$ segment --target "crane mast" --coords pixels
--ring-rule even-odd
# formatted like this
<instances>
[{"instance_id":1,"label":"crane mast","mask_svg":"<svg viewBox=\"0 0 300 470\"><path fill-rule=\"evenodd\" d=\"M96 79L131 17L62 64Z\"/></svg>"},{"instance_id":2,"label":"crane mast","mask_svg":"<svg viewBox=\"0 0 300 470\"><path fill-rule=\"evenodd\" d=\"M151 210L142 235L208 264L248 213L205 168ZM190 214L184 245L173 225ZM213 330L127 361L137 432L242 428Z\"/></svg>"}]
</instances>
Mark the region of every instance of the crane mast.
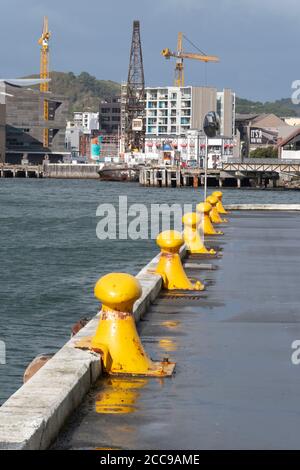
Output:
<instances>
[{"instance_id":1,"label":"crane mast","mask_svg":"<svg viewBox=\"0 0 300 470\"><path fill-rule=\"evenodd\" d=\"M40 85L40 91L46 94L49 90L49 82L45 80L49 80L49 42L51 35L48 25L48 17L45 15L43 25L43 31L38 43L41 47L40 64L40 78L44 80ZM45 97L43 105L43 115L45 123L49 120L49 102ZM49 143L49 130L46 126L43 131L43 146L48 149Z\"/></svg>"},{"instance_id":2,"label":"crane mast","mask_svg":"<svg viewBox=\"0 0 300 470\"><path fill-rule=\"evenodd\" d=\"M128 76L126 87L123 87L122 112L124 119L123 131L124 136L123 138L125 151L131 151L136 150L140 151L144 148L145 132L145 125L144 121L145 117L145 84L143 62L142 47L140 29L140 22L136 19L133 23L132 41L131 45L129 65Z\"/></svg>"}]
</instances>

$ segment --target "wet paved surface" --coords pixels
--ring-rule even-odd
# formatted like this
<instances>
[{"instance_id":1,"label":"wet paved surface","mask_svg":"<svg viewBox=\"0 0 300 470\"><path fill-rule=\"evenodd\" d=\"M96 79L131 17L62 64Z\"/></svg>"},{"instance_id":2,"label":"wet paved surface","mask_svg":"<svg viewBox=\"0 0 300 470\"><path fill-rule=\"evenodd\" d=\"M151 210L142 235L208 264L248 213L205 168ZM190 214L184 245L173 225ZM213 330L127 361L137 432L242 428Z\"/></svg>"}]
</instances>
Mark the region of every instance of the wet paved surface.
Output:
<instances>
[{"instance_id":1,"label":"wet paved surface","mask_svg":"<svg viewBox=\"0 0 300 470\"><path fill-rule=\"evenodd\" d=\"M139 326L143 342L151 357L157 359L168 356L177 362L176 375L170 379L102 379L69 421L53 447L68 449L99 448L140 449L271 449L300 448L300 366L291 364L292 342L300 338L300 213L251 212L232 214L229 225L224 226L225 236L208 240L207 246L217 246L222 249L222 258L209 261L194 257L189 258L188 263L210 263L216 266L216 270L187 269L189 275L205 281L207 288L198 298L172 298L160 296Z\"/></svg>"}]
</instances>

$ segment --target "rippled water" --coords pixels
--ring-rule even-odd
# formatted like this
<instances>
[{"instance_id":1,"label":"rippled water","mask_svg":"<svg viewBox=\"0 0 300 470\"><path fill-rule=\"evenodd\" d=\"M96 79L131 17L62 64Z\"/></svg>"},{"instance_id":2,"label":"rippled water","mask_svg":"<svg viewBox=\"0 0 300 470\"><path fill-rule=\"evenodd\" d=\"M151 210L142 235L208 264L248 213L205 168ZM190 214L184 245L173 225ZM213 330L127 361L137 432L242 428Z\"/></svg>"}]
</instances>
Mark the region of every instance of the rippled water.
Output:
<instances>
[{"instance_id":1,"label":"rippled water","mask_svg":"<svg viewBox=\"0 0 300 470\"><path fill-rule=\"evenodd\" d=\"M108 183L95 180L69 180L0 179L0 315L1 321L0 340L5 341L7 350L6 365L0 365L0 404L22 384L22 375L27 364L37 355L43 352L55 352L69 338L72 325L81 317L95 315L97 308L97 303L93 296L93 287L96 280L105 273L117 270L135 273L158 252L154 241L99 240L96 236L97 217L96 210L100 203L118 203L118 195L127 195L130 203L198 203L201 198L201 191L190 188L175 189L157 188L144 188L132 183ZM225 203L300 203L300 193L296 191L272 191L223 189Z\"/></svg>"}]
</instances>

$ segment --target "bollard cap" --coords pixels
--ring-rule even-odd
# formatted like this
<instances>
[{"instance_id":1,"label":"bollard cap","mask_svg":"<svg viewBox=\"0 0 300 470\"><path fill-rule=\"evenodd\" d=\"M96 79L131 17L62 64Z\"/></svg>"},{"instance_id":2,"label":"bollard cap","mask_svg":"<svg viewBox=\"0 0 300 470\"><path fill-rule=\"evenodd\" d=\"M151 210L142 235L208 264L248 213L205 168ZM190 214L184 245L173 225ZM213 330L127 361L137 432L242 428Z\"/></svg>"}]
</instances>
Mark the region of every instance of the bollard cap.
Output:
<instances>
[{"instance_id":1,"label":"bollard cap","mask_svg":"<svg viewBox=\"0 0 300 470\"><path fill-rule=\"evenodd\" d=\"M206 202L202 203L201 203L197 205L197 211L200 213L209 213L211 211L212 207L210 203Z\"/></svg>"},{"instance_id":2,"label":"bollard cap","mask_svg":"<svg viewBox=\"0 0 300 470\"><path fill-rule=\"evenodd\" d=\"M217 204L218 202L218 198L212 195L211 195L207 197L206 201L209 203L213 206Z\"/></svg>"},{"instance_id":3,"label":"bollard cap","mask_svg":"<svg viewBox=\"0 0 300 470\"><path fill-rule=\"evenodd\" d=\"M142 289L138 280L134 276L124 273L110 273L99 279L96 284L94 290L95 297L99 300L106 306L117 309L117 307L123 304L135 302L142 295Z\"/></svg>"},{"instance_id":4,"label":"bollard cap","mask_svg":"<svg viewBox=\"0 0 300 470\"><path fill-rule=\"evenodd\" d=\"M188 213L183 216L182 221L185 226L198 226L200 222L200 218L199 214L195 213Z\"/></svg>"},{"instance_id":5,"label":"bollard cap","mask_svg":"<svg viewBox=\"0 0 300 470\"><path fill-rule=\"evenodd\" d=\"M170 231L165 231L161 233L157 236L156 241L158 245L161 249L179 249L184 243L183 237L182 236L180 232L173 230L168 230Z\"/></svg>"},{"instance_id":6,"label":"bollard cap","mask_svg":"<svg viewBox=\"0 0 300 470\"><path fill-rule=\"evenodd\" d=\"M220 199L218 200L222 199L223 193L220 191L216 191L212 193L212 196L214 196L218 199Z\"/></svg>"}]
</instances>

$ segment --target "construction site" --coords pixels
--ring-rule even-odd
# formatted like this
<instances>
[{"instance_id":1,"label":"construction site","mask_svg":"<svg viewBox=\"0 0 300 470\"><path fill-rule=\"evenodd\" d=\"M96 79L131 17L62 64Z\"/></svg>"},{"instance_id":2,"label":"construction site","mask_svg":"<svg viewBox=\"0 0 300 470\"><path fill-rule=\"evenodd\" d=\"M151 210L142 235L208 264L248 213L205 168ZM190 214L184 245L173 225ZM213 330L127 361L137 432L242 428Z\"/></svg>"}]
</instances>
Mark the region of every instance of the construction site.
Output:
<instances>
[{"instance_id":1,"label":"construction site","mask_svg":"<svg viewBox=\"0 0 300 470\"><path fill-rule=\"evenodd\" d=\"M172 51L168 48L162 49L162 56L167 59L176 58L174 86L163 89L158 88L154 90L146 87L143 59L140 22L135 20L133 24L127 82L120 85L119 97L108 96L99 102L99 113L93 113L82 109L75 113L72 121L68 121L68 101L62 96L56 96L51 91L51 76L49 64L51 34L46 16L41 36L38 41L40 48L40 70L39 79L27 79L1 80L0 115L1 128L0 141L0 164L25 164L40 165L46 160L50 163L66 162L71 163L93 163L97 164L112 163L129 165L159 158L171 163L177 158L181 148L184 160L186 133L192 129L196 129L201 132L203 118L208 111L215 110L219 107L222 112L222 132L227 134L227 140L233 139L234 127L234 94L229 90L219 93L214 88L198 87L186 87L184 77L184 60L192 59L204 62L218 62L218 57L199 53L188 53L183 50L183 38L187 39L182 33L178 34L177 51ZM229 148L228 142L223 139L223 147ZM163 148L167 145L171 149L172 155L168 149ZM40 89L35 88L38 83Z\"/></svg>"},{"instance_id":2,"label":"construction site","mask_svg":"<svg viewBox=\"0 0 300 470\"><path fill-rule=\"evenodd\" d=\"M273 115L236 115L236 93L230 89L219 90L213 86L191 86L186 84L184 62L188 60L216 64L220 61L219 57L206 54L182 32L178 33L176 49L164 48L161 52L162 59L175 61L174 81L172 86L146 86L140 24L138 20L133 21L127 81L120 85L119 94L99 99L98 112L78 108L70 121L69 104L67 99L51 91L51 77L49 63L51 34L46 16L41 35L38 41L40 48L40 78L26 79L0 80L0 177L93 178L115 181L139 181L144 186L203 186L203 173L207 170L210 186L252 187L283 186L300 187L300 157L297 143L300 138L300 126ZM219 133L212 138L206 136L202 125L208 112L215 112L219 120ZM270 148L276 158L256 161L250 158L254 150ZM184 47L185 42L197 52L187 52ZM167 173L170 177L174 183L168 183Z\"/></svg>"}]
</instances>

